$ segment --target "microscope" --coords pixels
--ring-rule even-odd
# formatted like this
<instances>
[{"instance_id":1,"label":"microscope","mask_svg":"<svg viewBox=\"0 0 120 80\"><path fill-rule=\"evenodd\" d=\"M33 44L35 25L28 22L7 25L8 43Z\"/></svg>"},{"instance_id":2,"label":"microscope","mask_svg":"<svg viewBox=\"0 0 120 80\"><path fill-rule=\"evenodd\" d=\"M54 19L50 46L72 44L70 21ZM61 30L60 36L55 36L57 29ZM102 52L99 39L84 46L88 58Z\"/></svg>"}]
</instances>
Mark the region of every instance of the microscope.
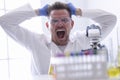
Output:
<instances>
[{"instance_id":1,"label":"microscope","mask_svg":"<svg viewBox=\"0 0 120 80\"><path fill-rule=\"evenodd\" d=\"M103 53L107 54L108 53L107 49L105 45L101 45L100 43L101 39L101 31L100 26L93 24L89 26L88 25L86 31L86 35L89 39L90 45L92 48L90 49L92 49L94 54L98 54L102 52Z\"/></svg>"}]
</instances>

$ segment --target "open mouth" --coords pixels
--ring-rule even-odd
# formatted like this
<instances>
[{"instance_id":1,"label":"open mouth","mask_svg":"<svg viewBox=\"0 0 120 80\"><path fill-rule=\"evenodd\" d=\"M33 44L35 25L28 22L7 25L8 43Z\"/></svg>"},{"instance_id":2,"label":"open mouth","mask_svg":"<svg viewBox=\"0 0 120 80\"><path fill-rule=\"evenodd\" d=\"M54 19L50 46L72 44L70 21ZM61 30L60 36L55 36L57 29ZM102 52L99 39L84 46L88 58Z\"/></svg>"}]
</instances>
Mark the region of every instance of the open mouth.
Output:
<instances>
[{"instance_id":1,"label":"open mouth","mask_svg":"<svg viewBox=\"0 0 120 80\"><path fill-rule=\"evenodd\" d=\"M58 38L62 39L63 37L64 39L65 34L65 30L57 30L57 33L56 31Z\"/></svg>"}]
</instances>

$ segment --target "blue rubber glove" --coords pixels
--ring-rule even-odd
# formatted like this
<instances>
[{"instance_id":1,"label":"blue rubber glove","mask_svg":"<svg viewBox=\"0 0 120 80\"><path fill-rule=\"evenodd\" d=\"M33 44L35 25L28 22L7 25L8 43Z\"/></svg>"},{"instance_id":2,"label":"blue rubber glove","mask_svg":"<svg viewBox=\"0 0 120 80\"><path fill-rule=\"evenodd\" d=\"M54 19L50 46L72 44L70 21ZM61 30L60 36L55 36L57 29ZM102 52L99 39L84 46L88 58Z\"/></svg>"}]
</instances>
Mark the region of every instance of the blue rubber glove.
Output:
<instances>
[{"instance_id":1,"label":"blue rubber glove","mask_svg":"<svg viewBox=\"0 0 120 80\"><path fill-rule=\"evenodd\" d=\"M47 11L49 5L47 3L45 6L39 9L39 15L42 16L48 16Z\"/></svg>"},{"instance_id":2,"label":"blue rubber glove","mask_svg":"<svg viewBox=\"0 0 120 80\"><path fill-rule=\"evenodd\" d=\"M73 5L72 3L69 3L67 4L71 11L71 14L76 15L76 9Z\"/></svg>"}]
</instances>

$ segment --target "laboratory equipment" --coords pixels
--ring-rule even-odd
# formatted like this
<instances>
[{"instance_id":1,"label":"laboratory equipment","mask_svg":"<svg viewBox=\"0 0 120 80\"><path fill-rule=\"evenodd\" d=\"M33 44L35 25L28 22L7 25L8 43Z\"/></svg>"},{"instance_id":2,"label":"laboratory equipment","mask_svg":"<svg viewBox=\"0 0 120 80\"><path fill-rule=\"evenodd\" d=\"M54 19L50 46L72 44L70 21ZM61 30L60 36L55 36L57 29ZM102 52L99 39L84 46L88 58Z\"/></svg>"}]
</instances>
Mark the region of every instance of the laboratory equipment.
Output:
<instances>
[{"instance_id":1,"label":"laboratory equipment","mask_svg":"<svg viewBox=\"0 0 120 80\"><path fill-rule=\"evenodd\" d=\"M90 44L92 47L93 48L95 48L93 49L97 48L98 44L100 41L101 35L101 31L100 27L93 24L89 26L87 26L86 32L86 36L89 38Z\"/></svg>"}]
</instances>

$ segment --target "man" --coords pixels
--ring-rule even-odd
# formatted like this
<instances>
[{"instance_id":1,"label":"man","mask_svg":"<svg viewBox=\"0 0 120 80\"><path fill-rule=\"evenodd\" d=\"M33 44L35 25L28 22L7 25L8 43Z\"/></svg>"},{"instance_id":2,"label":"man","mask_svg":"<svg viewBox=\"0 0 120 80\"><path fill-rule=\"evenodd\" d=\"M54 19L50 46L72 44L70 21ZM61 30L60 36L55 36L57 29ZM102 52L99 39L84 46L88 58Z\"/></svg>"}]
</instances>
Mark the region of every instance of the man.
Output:
<instances>
[{"instance_id":1,"label":"man","mask_svg":"<svg viewBox=\"0 0 120 80\"><path fill-rule=\"evenodd\" d=\"M107 30L111 31L115 25L116 21L116 16L110 13L100 10L87 10L85 11L80 9L73 8L75 7L71 4L67 4L59 2L55 2L54 4L45 6L41 9L40 9L33 11L29 4L26 5L19 8L0 17L0 24L6 33L13 38L13 39L21 44L31 51L33 59L32 60L33 66L33 70L32 68L34 74L47 74L48 72L50 61L51 54L53 55L59 53L72 52L76 52L81 50L90 48L89 43L89 41L86 35L86 33L79 33L74 36L74 38L70 39L70 32L72 29L74 25L74 22L71 17L73 15L78 15L78 14L82 17L86 17L91 19L92 20L93 20L101 26L102 32L102 37L105 37L107 33L106 32ZM45 15L43 16L47 16L49 20L46 24L46 25L48 29L51 33L51 38L46 37L44 34L38 35L40 34L33 33L19 26L20 23L24 21L33 17L38 16L36 15L40 16Z\"/></svg>"}]
</instances>

